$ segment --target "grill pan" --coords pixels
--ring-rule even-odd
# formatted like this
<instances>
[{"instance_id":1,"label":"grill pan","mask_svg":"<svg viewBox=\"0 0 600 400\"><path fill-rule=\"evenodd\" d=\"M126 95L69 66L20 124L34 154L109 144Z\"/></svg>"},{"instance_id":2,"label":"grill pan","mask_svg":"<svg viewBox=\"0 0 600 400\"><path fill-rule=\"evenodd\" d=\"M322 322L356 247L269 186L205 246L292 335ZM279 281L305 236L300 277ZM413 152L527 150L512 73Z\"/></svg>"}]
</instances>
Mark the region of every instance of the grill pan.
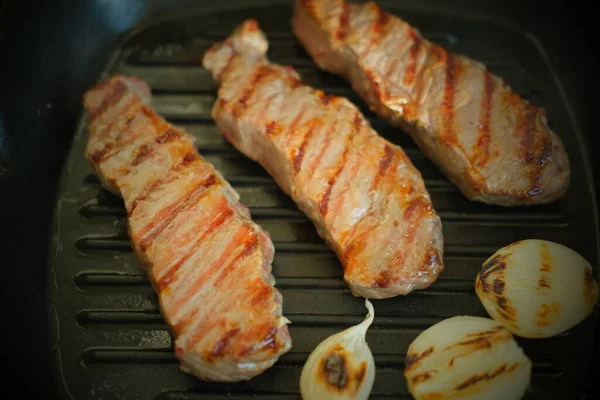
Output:
<instances>
[{"instance_id":1,"label":"grill pan","mask_svg":"<svg viewBox=\"0 0 600 400\"><path fill-rule=\"evenodd\" d=\"M469 202L425 158L408 136L376 117L343 80L318 70L294 39L289 25L291 7L275 6L240 9L225 5L151 19L121 40L99 79L113 73L133 74L151 85L155 110L196 137L200 153L224 174L250 209L253 219L271 233L276 249L273 271L283 298L283 314L289 318L293 347L275 366L249 382L230 384L204 382L180 371L172 350L172 338L159 313L157 298L129 246L123 201L101 188L83 154L87 138L86 116L82 115L63 171L55 213L56 227L50 284L54 368L63 396L76 399L299 399L299 377L304 361L321 340L364 319L364 301L352 296L342 278L341 264L316 233L315 228L259 165L240 154L221 136L210 116L217 86L199 61L206 48L223 38L245 18L256 18L270 41L269 57L275 62L295 66L306 84L349 99L359 106L376 130L387 139L402 146L423 176L435 208L442 218L445 241L445 270L431 288L393 299L374 301L376 319L367 336L378 369L371 399L410 398L403 374L404 357L411 341L423 330L442 319L457 315L488 316L474 293L474 279L483 261L499 248L520 239L534 238L555 241L579 251L598 270L598 235L590 169L586 162L581 138L569 116L568 106L554 71L537 39L511 26L493 23L477 16L452 16L380 1L383 8L397 14L421 30L425 37L453 52L461 53L481 61L533 104L546 107L552 128L560 134L571 160L572 182L567 197L550 205L508 209ZM574 399L578 389L584 387L586 378L580 367L590 364L597 314L567 333L544 341L516 338L534 364L529 399Z\"/></svg>"}]
</instances>

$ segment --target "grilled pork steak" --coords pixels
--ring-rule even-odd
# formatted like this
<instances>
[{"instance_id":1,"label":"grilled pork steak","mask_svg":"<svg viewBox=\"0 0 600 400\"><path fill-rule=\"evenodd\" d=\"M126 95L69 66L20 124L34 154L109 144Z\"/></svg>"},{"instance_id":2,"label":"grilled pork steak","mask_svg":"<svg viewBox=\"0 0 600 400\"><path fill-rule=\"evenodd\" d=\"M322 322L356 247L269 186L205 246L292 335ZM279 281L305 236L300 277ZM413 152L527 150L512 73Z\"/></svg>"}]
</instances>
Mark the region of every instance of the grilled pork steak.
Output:
<instances>
[{"instance_id":1,"label":"grilled pork steak","mask_svg":"<svg viewBox=\"0 0 600 400\"><path fill-rule=\"evenodd\" d=\"M191 136L158 116L150 107L150 92L148 86L136 78L113 76L88 91L84 97L84 105L89 117L89 137L86 154L105 186L124 198L132 247L146 269L150 281L158 294L162 314L175 336L175 353L185 371L205 380L228 381L248 380L273 365L280 355L292 348L286 318L282 316L281 296L275 288L271 268L274 251L269 235L251 220L248 209L239 203L237 194L214 167L198 155Z\"/></svg>"},{"instance_id":2,"label":"grilled pork steak","mask_svg":"<svg viewBox=\"0 0 600 400\"><path fill-rule=\"evenodd\" d=\"M424 39L416 30L400 19L384 12L373 2L362 5L349 3L342 0L297 0L292 23L295 34L319 67L345 77L375 112L408 133L423 151L438 167L471 200L506 206L527 205L546 203L561 198L568 188L570 171L568 159L560 139L547 125L544 110L531 105L508 88L499 77L488 72L483 65L466 57L452 54Z\"/></svg>"},{"instance_id":3,"label":"grilled pork steak","mask_svg":"<svg viewBox=\"0 0 600 400\"><path fill-rule=\"evenodd\" d=\"M254 20L248 20L234 31L224 42L216 44L204 55L203 64L211 73L220 86L212 114L223 133L235 147L252 159L259 162L314 223L320 236L336 251L344 266L346 281L355 295L371 298L385 298L404 294L429 286L442 270L443 243L441 222L434 210L420 174L414 167L401 148L379 137L356 107L344 98L331 96L301 84L299 76L291 67L284 67L270 63L265 56L268 43Z\"/></svg>"}]
</instances>

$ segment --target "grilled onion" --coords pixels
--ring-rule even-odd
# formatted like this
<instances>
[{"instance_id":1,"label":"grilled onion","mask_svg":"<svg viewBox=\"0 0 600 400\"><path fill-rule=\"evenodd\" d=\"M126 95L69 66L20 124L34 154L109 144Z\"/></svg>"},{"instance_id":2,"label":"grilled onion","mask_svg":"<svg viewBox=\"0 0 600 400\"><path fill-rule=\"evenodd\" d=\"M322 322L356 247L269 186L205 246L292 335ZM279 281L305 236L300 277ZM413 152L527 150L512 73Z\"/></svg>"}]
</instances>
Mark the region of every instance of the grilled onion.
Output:
<instances>
[{"instance_id":1,"label":"grilled onion","mask_svg":"<svg viewBox=\"0 0 600 400\"><path fill-rule=\"evenodd\" d=\"M490 316L499 322L516 335L529 338L546 338L565 332L581 322L593 311L598 299L598 285L593 276L591 265L579 254L571 249L556 243L540 240L524 240L502 248L486 261L476 279L476 293Z\"/></svg>"},{"instance_id":2,"label":"grilled onion","mask_svg":"<svg viewBox=\"0 0 600 400\"><path fill-rule=\"evenodd\" d=\"M319 344L311 354L303 367L300 380L301 395L304 400L331 399L368 399L375 377L375 365L372 354L365 338L366 333L374 318L374 310L372 304L366 299L365 304L369 312L365 320L361 323L329 337Z\"/></svg>"},{"instance_id":3,"label":"grilled onion","mask_svg":"<svg viewBox=\"0 0 600 400\"><path fill-rule=\"evenodd\" d=\"M432 326L420 334L409 346L404 373L410 392L416 400L435 399L463 399L510 400L522 398L529 385L531 373L531 362L517 344L510 332L499 323L488 318L465 316L457 316L442 321Z\"/></svg>"}]
</instances>

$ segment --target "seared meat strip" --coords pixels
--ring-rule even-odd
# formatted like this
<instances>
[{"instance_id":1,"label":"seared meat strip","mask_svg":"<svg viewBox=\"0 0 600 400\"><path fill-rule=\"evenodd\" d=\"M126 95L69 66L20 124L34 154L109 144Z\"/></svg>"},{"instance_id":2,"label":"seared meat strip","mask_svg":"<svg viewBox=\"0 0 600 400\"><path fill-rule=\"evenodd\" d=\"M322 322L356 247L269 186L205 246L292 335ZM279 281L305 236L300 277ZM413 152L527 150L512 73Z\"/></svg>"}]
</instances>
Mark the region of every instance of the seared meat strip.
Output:
<instances>
[{"instance_id":1,"label":"seared meat strip","mask_svg":"<svg viewBox=\"0 0 600 400\"><path fill-rule=\"evenodd\" d=\"M275 282L271 272L274 249L268 233L251 221L248 209L238 202L239 196L217 170L197 153L192 137L182 130L166 122L150 108L150 90L145 83L135 78L116 75L90 89L83 97L89 120L89 137L86 154L105 186L123 197L128 215L127 221L132 247L145 268L151 283L158 294L162 314L175 336L175 352L183 370L205 380L234 381L250 379L273 365L281 355L292 348L286 318L282 316L281 296L273 286Z\"/></svg>"},{"instance_id":2,"label":"seared meat strip","mask_svg":"<svg viewBox=\"0 0 600 400\"><path fill-rule=\"evenodd\" d=\"M384 298L407 294L413 290L428 287L442 270L443 243L441 222L434 210L421 176L401 149L378 136L356 107L344 98L331 96L301 84L299 76L292 68L271 64L265 56L268 43L254 20L248 20L223 42L215 45L204 55L203 63L219 84L218 99L211 113L222 132L235 147L252 159L260 163L316 226L318 233L338 255L345 269L345 280L355 295L370 298Z\"/></svg>"},{"instance_id":3,"label":"seared meat strip","mask_svg":"<svg viewBox=\"0 0 600 400\"><path fill-rule=\"evenodd\" d=\"M320 68L344 76L375 112L409 134L422 150L450 180L454 182L468 199L505 206L528 205L551 202L562 197L568 189L570 172L568 159L560 138L548 127L544 110L530 104L509 89L500 78L487 71L484 65L463 56L452 54L424 39L419 32L400 19L384 12L373 2L362 5L349 3L343 0L296 0L293 24L294 33Z\"/></svg>"}]
</instances>

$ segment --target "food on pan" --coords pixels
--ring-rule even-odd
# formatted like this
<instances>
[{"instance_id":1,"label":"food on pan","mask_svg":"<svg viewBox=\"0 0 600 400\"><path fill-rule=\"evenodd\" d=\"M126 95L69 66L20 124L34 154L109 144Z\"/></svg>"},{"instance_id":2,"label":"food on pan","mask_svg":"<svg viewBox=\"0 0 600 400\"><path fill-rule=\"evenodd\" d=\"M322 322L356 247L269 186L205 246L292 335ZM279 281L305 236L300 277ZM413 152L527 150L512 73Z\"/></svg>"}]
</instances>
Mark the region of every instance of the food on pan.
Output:
<instances>
[{"instance_id":1,"label":"food on pan","mask_svg":"<svg viewBox=\"0 0 600 400\"><path fill-rule=\"evenodd\" d=\"M499 250L486 261L476 279L476 293L491 317L503 325L515 335L530 338L544 338L554 336L571 329L593 312L598 300L598 284L594 278L591 265L579 254L572 249L553 242L532 239L514 243Z\"/></svg>"},{"instance_id":2,"label":"food on pan","mask_svg":"<svg viewBox=\"0 0 600 400\"><path fill-rule=\"evenodd\" d=\"M126 205L128 226L132 247L145 268L149 278L158 295L162 314L175 336L174 349L183 370L205 380L234 381L250 379L273 365L281 355L291 349L291 341L282 309L281 294L273 287L274 281L271 271L274 249L268 233L251 220L248 209L238 202L239 196L217 170L197 153L191 136L158 116L149 105L151 98L149 87L137 78L114 75L87 91L84 97L84 105L89 117L89 137L86 153L100 179L108 189L122 196Z\"/></svg>"},{"instance_id":3,"label":"food on pan","mask_svg":"<svg viewBox=\"0 0 600 400\"><path fill-rule=\"evenodd\" d=\"M442 321L423 331L410 345L407 354L404 373L410 392L416 400L437 399L457 399L516 400L521 399L528 389L531 377L532 363L519 346L510 332L498 322L487 318L468 316L456 316Z\"/></svg>"},{"instance_id":4,"label":"food on pan","mask_svg":"<svg viewBox=\"0 0 600 400\"><path fill-rule=\"evenodd\" d=\"M570 170L568 158L561 140L548 126L544 110L534 106L511 91L501 78L488 72L483 64L465 57L450 53L424 39L419 32L400 19L384 12L373 1L362 5L339 0L296 0L293 21L294 33L320 68L345 77L375 112L409 134L422 150L461 191L470 200L505 206L530 205L550 202L563 197L569 185Z\"/></svg>"},{"instance_id":5,"label":"food on pan","mask_svg":"<svg viewBox=\"0 0 600 400\"><path fill-rule=\"evenodd\" d=\"M401 148L379 137L356 107L344 98L330 96L301 84L298 74L290 67L284 67L270 63L266 57L268 43L255 20L247 20L224 41L215 45L204 54L203 64L211 73L220 86L212 114L223 134L240 151L263 166L315 225L319 234L338 255L345 269L345 280L355 295L370 298L384 298L407 294L413 290L428 287L442 270L443 244L441 221L434 210L421 176Z\"/></svg>"},{"instance_id":6,"label":"food on pan","mask_svg":"<svg viewBox=\"0 0 600 400\"><path fill-rule=\"evenodd\" d=\"M369 313L363 322L331 336L322 341L311 353L302 370L300 381L300 387L303 400L344 399L368 400L375 378L375 365L372 353L366 341L366 333L374 319L374 309L369 300L364 300Z\"/></svg>"}]
</instances>

